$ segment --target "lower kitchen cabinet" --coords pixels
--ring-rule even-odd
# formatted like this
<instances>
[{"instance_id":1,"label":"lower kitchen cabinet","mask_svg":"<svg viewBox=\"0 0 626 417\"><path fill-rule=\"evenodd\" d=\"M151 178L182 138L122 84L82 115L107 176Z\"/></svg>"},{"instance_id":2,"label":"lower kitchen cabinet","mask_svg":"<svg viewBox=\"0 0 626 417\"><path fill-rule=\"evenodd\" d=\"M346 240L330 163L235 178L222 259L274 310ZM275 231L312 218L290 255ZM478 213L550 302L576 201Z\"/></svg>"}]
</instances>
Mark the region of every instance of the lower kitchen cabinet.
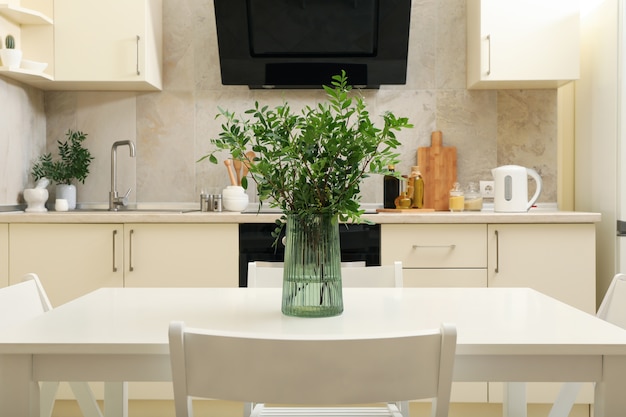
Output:
<instances>
[{"instance_id":1,"label":"lower kitchen cabinet","mask_svg":"<svg viewBox=\"0 0 626 417\"><path fill-rule=\"evenodd\" d=\"M8 257L9 255L8 244L9 246L8 237L8 224L0 224L0 287L4 287L9 285L9 261Z\"/></svg>"},{"instance_id":2,"label":"lower kitchen cabinet","mask_svg":"<svg viewBox=\"0 0 626 417\"><path fill-rule=\"evenodd\" d=\"M488 287L529 287L595 315L595 269L596 265L595 252L595 224L489 224L488 229L489 254L488 279ZM527 385L527 397L529 402L538 403L553 403L561 384L549 383L534 383ZM489 384L489 398L491 402L501 402L503 397L502 384ZM593 392L591 384L585 384L578 397L577 402L586 403L593 403Z\"/></svg>"},{"instance_id":3,"label":"lower kitchen cabinet","mask_svg":"<svg viewBox=\"0 0 626 417\"><path fill-rule=\"evenodd\" d=\"M53 305L57 306L101 287L147 287L238 286L238 229L236 224L11 224L9 238L10 251L9 274L11 284L18 282L25 273L34 272L39 275Z\"/></svg>"},{"instance_id":4,"label":"lower kitchen cabinet","mask_svg":"<svg viewBox=\"0 0 626 417\"><path fill-rule=\"evenodd\" d=\"M408 287L485 287L487 283L486 225L482 224L381 224L381 264L390 264L396 261L403 261L403 284ZM488 402L488 383L477 383L455 382L452 387L451 402Z\"/></svg>"},{"instance_id":5,"label":"lower kitchen cabinet","mask_svg":"<svg viewBox=\"0 0 626 417\"><path fill-rule=\"evenodd\" d=\"M124 240L126 249L124 287L238 287L238 265L239 253L237 224L141 224L125 224Z\"/></svg>"},{"instance_id":6,"label":"lower kitchen cabinet","mask_svg":"<svg viewBox=\"0 0 626 417\"><path fill-rule=\"evenodd\" d=\"M488 287L529 287L595 315L595 224L489 224L488 229L489 254Z\"/></svg>"},{"instance_id":7,"label":"lower kitchen cabinet","mask_svg":"<svg viewBox=\"0 0 626 417\"><path fill-rule=\"evenodd\" d=\"M10 253L9 274L11 284L20 282L23 275L30 272L38 274L53 306L57 306L101 287L123 287L123 225L119 224L11 224L9 236Z\"/></svg>"},{"instance_id":8,"label":"lower kitchen cabinet","mask_svg":"<svg viewBox=\"0 0 626 417\"><path fill-rule=\"evenodd\" d=\"M381 224L381 264L390 264L397 260L402 261L405 287L530 287L590 313L595 314L595 226L592 222L570 224ZM502 383L457 384L453 384L452 402L502 402ZM528 384L528 402L538 403L553 402L560 384L533 384ZM578 397L578 402L589 403L593 401L592 391L589 383Z\"/></svg>"}]
</instances>

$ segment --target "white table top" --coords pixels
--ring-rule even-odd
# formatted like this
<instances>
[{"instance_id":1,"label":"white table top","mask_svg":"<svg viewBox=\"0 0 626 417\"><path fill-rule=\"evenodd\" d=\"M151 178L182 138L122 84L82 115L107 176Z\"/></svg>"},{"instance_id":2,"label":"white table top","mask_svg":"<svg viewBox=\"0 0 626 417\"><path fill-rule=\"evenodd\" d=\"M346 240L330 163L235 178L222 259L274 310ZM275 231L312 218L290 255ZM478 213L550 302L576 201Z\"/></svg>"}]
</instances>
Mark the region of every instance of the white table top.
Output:
<instances>
[{"instance_id":1,"label":"white table top","mask_svg":"<svg viewBox=\"0 0 626 417\"><path fill-rule=\"evenodd\" d=\"M285 316L280 311L281 289L216 288L103 288L57 308L43 316L0 334L0 353L45 353L168 354L167 330L170 320L184 320L186 325L263 335L349 337L353 335L392 335L412 329L438 327L441 321L455 323L458 331L457 355L564 355L606 354L626 355L626 331L531 289L507 288L428 288L380 289L344 288L344 314L329 318L297 318Z\"/></svg>"}]
</instances>

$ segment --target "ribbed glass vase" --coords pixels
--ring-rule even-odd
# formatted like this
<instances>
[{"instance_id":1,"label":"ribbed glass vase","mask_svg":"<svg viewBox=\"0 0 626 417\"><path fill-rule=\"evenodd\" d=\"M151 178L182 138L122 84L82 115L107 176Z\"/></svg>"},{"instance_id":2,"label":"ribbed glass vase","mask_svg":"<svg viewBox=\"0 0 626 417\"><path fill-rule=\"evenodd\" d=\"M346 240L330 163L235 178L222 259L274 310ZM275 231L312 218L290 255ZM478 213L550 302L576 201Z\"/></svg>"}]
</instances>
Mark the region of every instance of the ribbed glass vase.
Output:
<instances>
[{"instance_id":1,"label":"ribbed glass vase","mask_svg":"<svg viewBox=\"0 0 626 417\"><path fill-rule=\"evenodd\" d=\"M285 315L303 317L327 317L341 314L343 310L341 271L341 260L338 217L330 215L287 215L287 221L282 300L282 311Z\"/></svg>"}]
</instances>

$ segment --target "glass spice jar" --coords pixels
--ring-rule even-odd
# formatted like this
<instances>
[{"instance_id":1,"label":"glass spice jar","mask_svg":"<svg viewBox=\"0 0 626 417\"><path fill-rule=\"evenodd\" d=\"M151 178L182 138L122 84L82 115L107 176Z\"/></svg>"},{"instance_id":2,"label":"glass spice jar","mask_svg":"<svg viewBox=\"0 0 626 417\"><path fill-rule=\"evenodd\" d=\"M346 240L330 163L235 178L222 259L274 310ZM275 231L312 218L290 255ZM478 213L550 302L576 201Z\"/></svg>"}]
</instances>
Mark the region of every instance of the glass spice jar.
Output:
<instances>
[{"instance_id":1,"label":"glass spice jar","mask_svg":"<svg viewBox=\"0 0 626 417\"><path fill-rule=\"evenodd\" d=\"M457 181L452 188L449 193L449 210L453 212L462 212L464 209L464 194L460 187L460 185Z\"/></svg>"},{"instance_id":2,"label":"glass spice jar","mask_svg":"<svg viewBox=\"0 0 626 417\"><path fill-rule=\"evenodd\" d=\"M464 209L467 211L481 211L483 206L483 198L480 192L478 183L474 182L469 182L467 189L464 196Z\"/></svg>"}]
</instances>

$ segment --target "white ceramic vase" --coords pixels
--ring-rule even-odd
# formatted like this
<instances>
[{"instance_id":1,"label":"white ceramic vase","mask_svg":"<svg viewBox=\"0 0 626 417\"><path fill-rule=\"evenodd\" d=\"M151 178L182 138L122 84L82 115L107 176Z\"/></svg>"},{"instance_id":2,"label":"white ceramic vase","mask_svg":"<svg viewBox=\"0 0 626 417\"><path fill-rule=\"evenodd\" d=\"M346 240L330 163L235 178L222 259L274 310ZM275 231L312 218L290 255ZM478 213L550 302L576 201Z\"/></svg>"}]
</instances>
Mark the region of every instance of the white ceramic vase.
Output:
<instances>
[{"instance_id":1,"label":"white ceramic vase","mask_svg":"<svg viewBox=\"0 0 626 417\"><path fill-rule=\"evenodd\" d=\"M2 62L2 66L7 67L11 69L16 69L20 67L22 56L22 51L14 49L0 49L0 58Z\"/></svg>"},{"instance_id":2,"label":"white ceramic vase","mask_svg":"<svg viewBox=\"0 0 626 417\"><path fill-rule=\"evenodd\" d=\"M56 187L56 199L63 199L67 200L68 204L68 210L74 210L76 206L76 187L72 184L58 184Z\"/></svg>"}]
</instances>

